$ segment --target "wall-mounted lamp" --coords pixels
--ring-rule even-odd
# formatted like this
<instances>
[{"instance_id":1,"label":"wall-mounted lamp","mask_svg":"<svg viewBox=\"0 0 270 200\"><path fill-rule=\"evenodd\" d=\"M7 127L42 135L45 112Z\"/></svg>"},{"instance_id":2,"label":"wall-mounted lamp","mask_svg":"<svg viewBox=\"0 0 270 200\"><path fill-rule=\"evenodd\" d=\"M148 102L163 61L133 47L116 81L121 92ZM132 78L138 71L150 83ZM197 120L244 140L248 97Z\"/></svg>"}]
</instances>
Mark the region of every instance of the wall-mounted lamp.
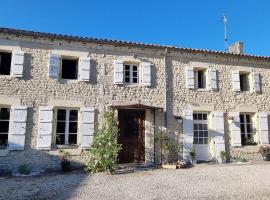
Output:
<instances>
[{"instance_id":1,"label":"wall-mounted lamp","mask_svg":"<svg viewBox=\"0 0 270 200\"><path fill-rule=\"evenodd\" d=\"M183 122L183 118L180 116L174 116L174 117L178 123L182 124Z\"/></svg>"}]
</instances>

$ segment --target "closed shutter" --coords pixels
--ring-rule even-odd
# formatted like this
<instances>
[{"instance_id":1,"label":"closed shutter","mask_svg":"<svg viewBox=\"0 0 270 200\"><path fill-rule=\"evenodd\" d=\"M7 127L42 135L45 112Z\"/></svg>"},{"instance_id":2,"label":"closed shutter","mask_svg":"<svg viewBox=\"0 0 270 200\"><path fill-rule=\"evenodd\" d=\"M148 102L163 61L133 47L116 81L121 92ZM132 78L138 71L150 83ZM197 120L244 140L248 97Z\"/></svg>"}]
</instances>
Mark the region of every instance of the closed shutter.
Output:
<instances>
[{"instance_id":1,"label":"closed shutter","mask_svg":"<svg viewBox=\"0 0 270 200\"><path fill-rule=\"evenodd\" d=\"M240 123L239 112L231 112L230 111L229 116L233 117L233 120L230 122L229 127L230 125L231 139L231 146L241 146L241 136Z\"/></svg>"},{"instance_id":2,"label":"closed shutter","mask_svg":"<svg viewBox=\"0 0 270 200\"><path fill-rule=\"evenodd\" d=\"M189 66L185 68L186 74L186 88L190 89L194 89L194 71L193 67Z\"/></svg>"},{"instance_id":3,"label":"closed shutter","mask_svg":"<svg viewBox=\"0 0 270 200\"><path fill-rule=\"evenodd\" d=\"M260 143L263 144L269 144L269 129L268 120L268 116L266 112L260 112L259 114L258 112L259 128L259 133Z\"/></svg>"},{"instance_id":4,"label":"closed shutter","mask_svg":"<svg viewBox=\"0 0 270 200\"><path fill-rule=\"evenodd\" d=\"M218 162L222 162L222 160L220 154L221 151L225 151L224 133L224 113L222 112L217 111L213 112L214 119L214 123L213 124L214 128L215 146L215 155L216 159Z\"/></svg>"},{"instance_id":5,"label":"closed shutter","mask_svg":"<svg viewBox=\"0 0 270 200\"><path fill-rule=\"evenodd\" d=\"M260 75L260 73L258 72L254 72L252 73L253 81L253 91L256 92L260 92L261 90Z\"/></svg>"},{"instance_id":6,"label":"closed shutter","mask_svg":"<svg viewBox=\"0 0 270 200\"><path fill-rule=\"evenodd\" d=\"M24 60L24 54L26 54L22 51L18 50L14 50L12 53L11 68L11 75L15 76L16 77L23 77Z\"/></svg>"},{"instance_id":7,"label":"closed shutter","mask_svg":"<svg viewBox=\"0 0 270 200\"><path fill-rule=\"evenodd\" d=\"M90 57L80 57L79 60L78 68L79 74L79 80L82 81L90 81Z\"/></svg>"},{"instance_id":8,"label":"closed shutter","mask_svg":"<svg viewBox=\"0 0 270 200\"><path fill-rule=\"evenodd\" d=\"M124 75L123 74L123 61L119 60L115 60L114 63L114 84L123 84L123 79Z\"/></svg>"},{"instance_id":9,"label":"closed shutter","mask_svg":"<svg viewBox=\"0 0 270 200\"><path fill-rule=\"evenodd\" d=\"M25 142L26 127L27 117L27 107L19 106L17 107L11 107L11 123L9 137L9 149L12 150L24 150Z\"/></svg>"},{"instance_id":10,"label":"closed shutter","mask_svg":"<svg viewBox=\"0 0 270 200\"><path fill-rule=\"evenodd\" d=\"M54 54L49 54L49 64L48 69L49 77L53 79L57 79L58 78L60 63L61 59L60 55Z\"/></svg>"},{"instance_id":11,"label":"closed shutter","mask_svg":"<svg viewBox=\"0 0 270 200\"><path fill-rule=\"evenodd\" d=\"M141 67L141 81L142 85L147 86L151 86L151 66L150 62L142 62Z\"/></svg>"},{"instance_id":12,"label":"closed shutter","mask_svg":"<svg viewBox=\"0 0 270 200\"><path fill-rule=\"evenodd\" d=\"M53 107L40 107L39 110L38 132L37 143L37 149L44 150L49 150L51 149L52 141L52 136L53 130L52 132L53 120Z\"/></svg>"},{"instance_id":13,"label":"closed shutter","mask_svg":"<svg viewBox=\"0 0 270 200\"><path fill-rule=\"evenodd\" d=\"M94 123L95 111L93 107L89 107L87 108L83 108L81 114L82 114L81 121L80 133L81 135L81 147L84 148L90 148L92 144L94 135Z\"/></svg>"},{"instance_id":14,"label":"closed shutter","mask_svg":"<svg viewBox=\"0 0 270 200\"><path fill-rule=\"evenodd\" d=\"M239 71L233 71L232 74L232 85L233 91L240 91L240 80Z\"/></svg>"},{"instance_id":15,"label":"closed shutter","mask_svg":"<svg viewBox=\"0 0 270 200\"><path fill-rule=\"evenodd\" d=\"M210 68L209 67L208 72L209 88L213 90L217 90L217 70L212 68Z\"/></svg>"},{"instance_id":16,"label":"closed shutter","mask_svg":"<svg viewBox=\"0 0 270 200\"><path fill-rule=\"evenodd\" d=\"M191 110L184 110L183 113L183 158L186 159L190 159L189 151L193 149L193 115L193 111Z\"/></svg>"}]
</instances>

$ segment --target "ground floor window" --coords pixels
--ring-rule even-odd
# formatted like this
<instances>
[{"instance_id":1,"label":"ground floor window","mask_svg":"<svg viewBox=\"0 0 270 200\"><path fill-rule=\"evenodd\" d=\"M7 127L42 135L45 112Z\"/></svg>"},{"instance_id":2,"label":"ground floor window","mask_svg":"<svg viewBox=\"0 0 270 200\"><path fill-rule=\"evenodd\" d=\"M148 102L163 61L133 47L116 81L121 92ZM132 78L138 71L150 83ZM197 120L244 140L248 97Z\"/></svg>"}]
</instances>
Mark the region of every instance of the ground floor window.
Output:
<instances>
[{"instance_id":1,"label":"ground floor window","mask_svg":"<svg viewBox=\"0 0 270 200\"><path fill-rule=\"evenodd\" d=\"M253 137L251 136L253 136L252 132L253 134L252 121L252 115L250 114L246 114L242 113L244 114L240 114L240 123L241 135L241 139L242 145L249 144L249 143L253 143Z\"/></svg>"},{"instance_id":2,"label":"ground floor window","mask_svg":"<svg viewBox=\"0 0 270 200\"><path fill-rule=\"evenodd\" d=\"M198 113L193 113L193 119L194 121L193 126L194 138L193 143L196 144L208 144L208 117L207 113L206 113L196 112Z\"/></svg>"},{"instance_id":3,"label":"ground floor window","mask_svg":"<svg viewBox=\"0 0 270 200\"><path fill-rule=\"evenodd\" d=\"M10 108L0 107L0 149L4 149L7 148L8 144L8 137L9 129L10 113Z\"/></svg>"},{"instance_id":4,"label":"ground floor window","mask_svg":"<svg viewBox=\"0 0 270 200\"><path fill-rule=\"evenodd\" d=\"M57 109L57 116L56 135L56 144L59 145L77 145L78 122L78 110L74 109Z\"/></svg>"}]
</instances>

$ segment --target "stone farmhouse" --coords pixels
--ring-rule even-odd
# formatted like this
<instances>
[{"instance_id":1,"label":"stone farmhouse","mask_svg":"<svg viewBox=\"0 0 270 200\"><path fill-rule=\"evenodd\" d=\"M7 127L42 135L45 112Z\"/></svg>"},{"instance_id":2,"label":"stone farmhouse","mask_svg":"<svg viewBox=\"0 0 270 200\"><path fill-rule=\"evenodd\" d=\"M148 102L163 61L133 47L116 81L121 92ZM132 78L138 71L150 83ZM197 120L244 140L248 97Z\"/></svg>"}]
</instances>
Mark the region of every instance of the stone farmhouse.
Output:
<instances>
[{"instance_id":1,"label":"stone farmhouse","mask_svg":"<svg viewBox=\"0 0 270 200\"><path fill-rule=\"evenodd\" d=\"M188 158L190 150L195 149L197 160L212 160L221 161L220 151L225 151L231 156L252 159L260 159L258 149L261 144L269 144L270 84L270 57L243 54L243 45L240 41L231 46L229 52L225 52L194 49L101 39L37 32L4 28L0 28L0 168L13 168L23 164L38 168L54 168L59 166L58 152L63 148L70 152L76 162L83 163L88 155L86 149L91 148L95 128L102 118L103 111L111 107L115 110L118 119L119 129L118 142L122 144L122 150L119 155L119 162L124 163L138 162L143 163L160 163L160 150L155 141L155 134L164 129L177 142L184 158Z\"/></svg>"}]
</instances>

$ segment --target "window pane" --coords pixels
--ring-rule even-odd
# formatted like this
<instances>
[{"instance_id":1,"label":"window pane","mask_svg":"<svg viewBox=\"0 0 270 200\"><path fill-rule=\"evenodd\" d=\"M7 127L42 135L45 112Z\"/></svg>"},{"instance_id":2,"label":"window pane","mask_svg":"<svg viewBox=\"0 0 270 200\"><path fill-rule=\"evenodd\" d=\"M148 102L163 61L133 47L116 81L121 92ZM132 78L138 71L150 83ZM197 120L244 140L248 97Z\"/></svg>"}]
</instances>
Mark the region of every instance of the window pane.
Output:
<instances>
[{"instance_id":1,"label":"window pane","mask_svg":"<svg viewBox=\"0 0 270 200\"><path fill-rule=\"evenodd\" d=\"M62 59L62 79L77 79L77 66L78 60L72 60Z\"/></svg>"},{"instance_id":2,"label":"window pane","mask_svg":"<svg viewBox=\"0 0 270 200\"><path fill-rule=\"evenodd\" d=\"M125 71L125 77L129 77L130 75L130 71Z\"/></svg>"},{"instance_id":3,"label":"window pane","mask_svg":"<svg viewBox=\"0 0 270 200\"><path fill-rule=\"evenodd\" d=\"M0 121L0 133L8 133L9 131L9 121Z\"/></svg>"},{"instance_id":4,"label":"window pane","mask_svg":"<svg viewBox=\"0 0 270 200\"><path fill-rule=\"evenodd\" d=\"M250 123L251 120L250 115L246 115L246 122L249 123Z\"/></svg>"},{"instance_id":5,"label":"window pane","mask_svg":"<svg viewBox=\"0 0 270 200\"><path fill-rule=\"evenodd\" d=\"M251 134L247 134L247 138L250 139L251 139Z\"/></svg>"},{"instance_id":6,"label":"window pane","mask_svg":"<svg viewBox=\"0 0 270 200\"><path fill-rule=\"evenodd\" d=\"M58 133L65 133L65 122L57 122L57 126L56 131Z\"/></svg>"},{"instance_id":7,"label":"window pane","mask_svg":"<svg viewBox=\"0 0 270 200\"><path fill-rule=\"evenodd\" d=\"M69 125L69 133L77 133L77 122L70 122Z\"/></svg>"},{"instance_id":8,"label":"window pane","mask_svg":"<svg viewBox=\"0 0 270 200\"><path fill-rule=\"evenodd\" d=\"M6 53L0 52L0 74L5 75L10 75L11 61L11 53Z\"/></svg>"},{"instance_id":9,"label":"window pane","mask_svg":"<svg viewBox=\"0 0 270 200\"><path fill-rule=\"evenodd\" d=\"M129 70L128 71L130 70L130 65L125 65L125 70Z\"/></svg>"},{"instance_id":10,"label":"window pane","mask_svg":"<svg viewBox=\"0 0 270 200\"><path fill-rule=\"evenodd\" d=\"M197 143L202 144L203 144L203 138L199 138L199 142Z\"/></svg>"},{"instance_id":11,"label":"window pane","mask_svg":"<svg viewBox=\"0 0 270 200\"><path fill-rule=\"evenodd\" d=\"M198 137L198 131L194 131L194 137Z\"/></svg>"},{"instance_id":12,"label":"window pane","mask_svg":"<svg viewBox=\"0 0 270 200\"><path fill-rule=\"evenodd\" d=\"M198 130L198 124L194 124L193 126L194 130Z\"/></svg>"},{"instance_id":13,"label":"window pane","mask_svg":"<svg viewBox=\"0 0 270 200\"><path fill-rule=\"evenodd\" d=\"M208 131L204 131L204 137L208 137Z\"/></svg>"},{"instance_id":14,"label":"window pane","mask_svg":"<svg viewBox=\"0 0 270 200\"><path fill-rule=\"evenodd\" d=\"M133 66L133 71L137 71L137 66Z\"/></svg>"},{"instance_id":15,"label":"window pane","mask_svg":"<svg viewBox=\"0 0 270 200\"><path fill-rule=\"evenodd\" d=\"M10 109L8 108L0 108L0 119L7 120L9 120L10 116Z\"/></svg>"},{"instance_id":16,"label":"window pane","mask_svg":"<svg viewBox=\"0 0 270 200\"><path fill-rule=\"evenodd\" d=\"M244 115L241 114L240 117L240 123L244 123Z\"/></svg>"},{"instance_id":17,"label":"window pane","mask_svg":"<svg viewBox=\"0 0 270 200\"><path fill-rule=\"evenodd\" d=\"M135 77L137 77L137 72L134 72L133 70L133 77L137 78Z\"/></svg>"},{"instance_id":18,"label":"window pane","mask_svg":"<svg viewBox=\"0 0 270 200\"><path fill-rule=\"evenodd\" d=\"M129 77L125 77L125 83L130 83L130 78Z\"/></svg>"},{"instance_id":19,"label":"window pane","mask_svg":"<svg viewBox=\"0 0 270 200\"><path fill-rule=\"evenodd\" d=\"M251 124L247 124L247 133L251 133L252 131Z\"/></svg>"},{"instance_id":20,"label":"window pane","mask_svg":"<svg viewBox=\"0 0 270 200\"><path fill-rule=\"evenodd\" d=\"M203 118L202 117L202 113L199 113L198 116L198 120L202 120Z\"/></svg>"},{"instance_id":21,"label":"window pane","mask_svg":"<svg viewBox=\"0 0 270 200\"><path fill-rule=\"evenodd\" d=\"M68 144L72 145L76 145L77 143L77 134L69 134L68 140Z\"/></svg>"},{"instance_id":22,"label":"window pane","mask_svg":"<svg viewBox=\"0 0 270 200\"><path fill-rule=\"evenodd\" d=\"M193 143L196 144L198 144L198 139L196 138L195 137Z\"/></svg>"},{"instance_id":23,"label":"window pane","mask_svg":"<svg viewBox=\"0 0 270 200\"><path fill-rule=\"evenodd\" d=\"M0 134L0 149L5 149L7 147L8 141L8 134Z\"/></svg>"},{"instance_id":24,"label":"window pane","mask_svg":"<svg viewBox=\"0 0 270 200\"><path fill-rule=\"evenodd\" d=\"M203 120L207 120L207 114L205 114L207 113L203 114Z\"/></svg>"},{"instance_id":25,"label":"window pane","mask_svg":"<svg viewBox=\"0 0 270 200\"><path fill-rule=\"evenodd\" d=\"M65 121L66 119L66 110L60 109L58 110L57 111L57 120L61 120Z\"/></svg>"},{"instance_id":26,"label":"window pane","mask_svg":"<svg viewBox=\"0 0 270 200\"><path fill-rule=\"evenodd\" d=\"M64 146L65 142L65 134L57 134L56 137L56 144L63 144Z\"/></svg>"},{"instance_id":27,"label":"window pane","mask_svg":"<svg viewBox=\"0 0 270 200\"><path fill-rule=\"evenodd\" d=\"M204 126L204 124L199 124L199 130L203 130Z\"/></svg>"},{"instance_id":28,"label":"window pane","mask_svg":"<svg viewBox=\"0 0 270 200\"><path fill-rule=\"evenodd\" d=\"M138 79L137 78L133 78L133 83L138 83Z\"/></svg>"},{"instance_id":29,"label":"window pane","mask_svg":"<svg viewBox=\"0 0 270 200\"><path fill-rule=\"evenodd\" d=\"M243 124L240 125L241 133L245 133L245 125Z\"/></svg>"},{"instance_id":30,"label":"window pane","mask_svg":"<svg viewBox=\"0 0 270 200\"><path fill-rule=\"evenodd\" d=\"M208 130L208 125L207 124L203 124L203 130Z\"/></svg>"},{"instance_id":31,"label":"window pane","mask_svg":"<svg viewBox=\"0 0 270 200\"><path fill-rule=\"evenodd\" d=\"M208 138L204 138L204 144L208 144Z\"/></svg>"},{"instance_id":32,"label":"window pane","mask_svg":"<svg viewBox=\"0 0 270 200\"><path fill-rule=\"evenodd\" d=\"M78 121L78 111L76 110L70 110L70 114L69 119L71 121Z\"/></svg>"},{"instance_id":33,"label":"window pane","mask_svg":"<svg viewBox=\"0 0 270 200\"><path fill-rule=\"evenodd\" d=\"M193 113L193 120L197 120L197 113Z\"/></svg>"},{"instance_id":34,"label":"window pane","mask_svg":"<svg viewBox=\"0 0 270 200\"><path fill-rule=\"evenodd\" d=\"M199 133L199 137L204 137L204 135L203 131L200 131Z\"/></svg>"}]
</instances>

